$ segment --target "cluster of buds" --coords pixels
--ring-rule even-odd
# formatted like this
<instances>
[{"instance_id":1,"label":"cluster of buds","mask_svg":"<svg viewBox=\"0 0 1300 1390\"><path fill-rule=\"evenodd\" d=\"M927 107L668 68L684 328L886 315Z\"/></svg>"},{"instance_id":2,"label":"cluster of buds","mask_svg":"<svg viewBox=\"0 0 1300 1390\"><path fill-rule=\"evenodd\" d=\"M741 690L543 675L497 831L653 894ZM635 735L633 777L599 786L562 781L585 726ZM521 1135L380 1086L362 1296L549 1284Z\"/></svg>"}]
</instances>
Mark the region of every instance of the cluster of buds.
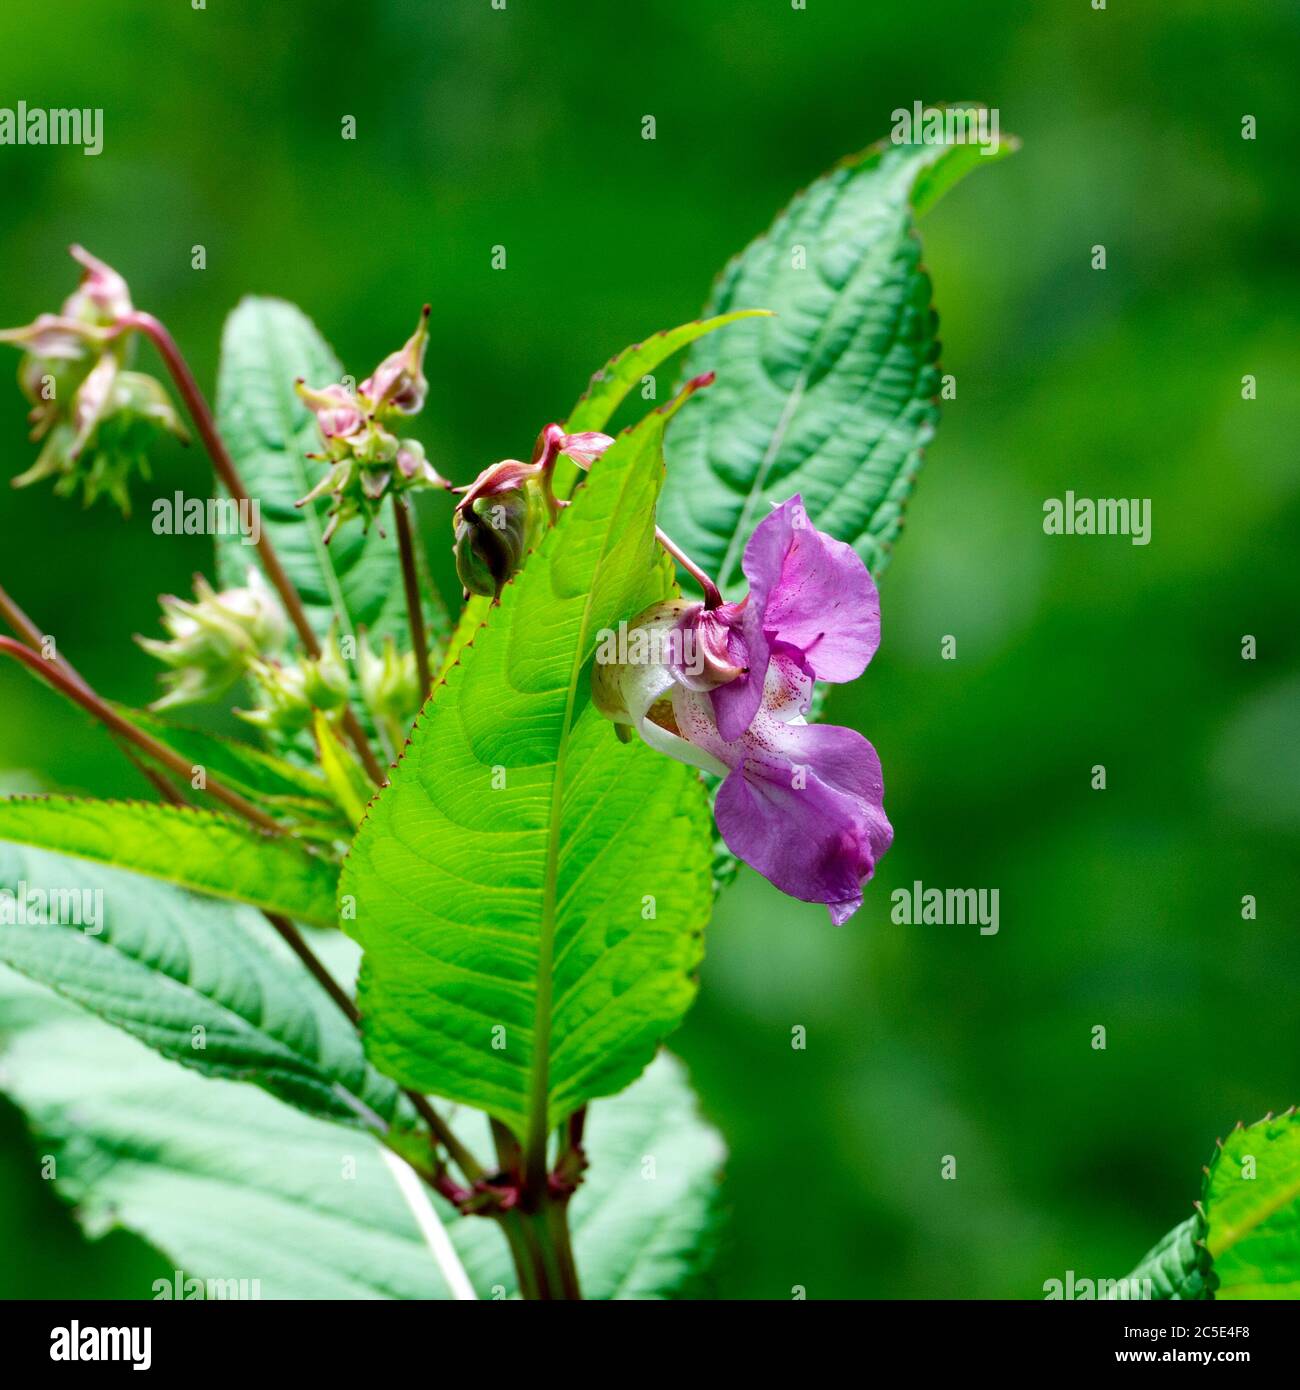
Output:
<instances>
[{"instance_id":1,"label":"cluster of buds","mask_svg":"<svg viewBox=\"0 0 1300 1390\"><path fill-rule=\"evenodd\" d=\"M234 711L244 721L267 732L288 736L300 733L311 725L316 711L320 711L332 725L343 716L349 693L349 673L335 632L331 630L322 646L319 657L291 663L267 659L255 660L248 665L247 674L256 692L257 704L253 709Z\"/></svg>"},{"instance_id":2,"label":"cluster of buds","mask_svg":"<svg viewBox=\"0 0 1300 1390\"><path fill-rule=\"evenodd\" d=\"M497 599L541 534L553 522L563 504L555 498L552 486L553 468L562 453L585 470L614 442L609 436L596 432L565 434L557 424L550 424L539 434L530 463L507 459L485 468L474 482L461 490L454 516L454 552L458 575L467 592Z\"/></svg>"},{"instance_id":3,"label":"cluster of buds","mask_svg":"<svg viewBox=\"0 0 1300 1390\"><path fill-rule=\"evenodd\" d=\"M284 649L288 635L287 621L277 599L258 570L250 568L245 586L216 592L202 575L195 577L195 601L188 601L169 594L161 598L166 639L135 638L142 648L166 666L167 693L151 706L157 710L218 699L256 665L273 661Z\"/></svg>"},{"instance_id":4,"label":"cluster of buds","mask_svg":"<svg viewBox=\"0 0 1300 1390\"><path fill-rule=\"evenodd\" d=\"M423 372L430 307L426 304L415 332L400 350L387 356L354 393L340 383L315 389L300 379L295 383L298 394L315 416L326 452L309 456L330 465L322 480L296 505L302 506L325 494L331 495L330 517L324 539L328 543L339 525L358 515L366 528L375 520L386 497L417 487L448 487L427 459L418 440L398 437L389 427L400 417L416 415L424 405L428 384Z\"/></svg>"},{"instance_id":5,"label":"cluster of buds","mask_svg":"<svg viewBox=\"0 0 1300 1390\"><path fill-rule=\"evenodd\" d=\"M135 638L142 648L165 665L166 693L150 707L157 711L221 699L239 680L247 678L256 696L255 707L235 712L247 722L266 731L291 736L309 728L318 710L333 724L344 715L352 683L339 635L331 629L317 658L288 658L289 627L281 605L259 570L250 567L245 585L217 592L203 576L196 576L194 601L167 595L160 600L167 639ZM391 635L373 648L363 632L355 644L357 685L367 708L393 734L409 728L422 700L415 654L399 651Z\"/></svg>"},{"instance_id":6,"label":"cluster of buds","mask_svg":"<svg viewBox=\"0 0 1300 1390\"><path fill-rule=\"evenodd\" d=\"M134 471L148 477L148 450L164 431L186 442L185 428L161 384L154 377L127 369L133 308L127 285L119 274L76 245L70 253L84 269L80 285L65 301L59 314L42 314L28 326L0 332L0 340L23 349L17 380L30 404L31 440L44 443L35 465L13 480L20 488L46 478L54 479L56 493L67 495L81 485L86 505L107 493L126 515L129 511L129 481Z\"/></svg>"}]
</instances>

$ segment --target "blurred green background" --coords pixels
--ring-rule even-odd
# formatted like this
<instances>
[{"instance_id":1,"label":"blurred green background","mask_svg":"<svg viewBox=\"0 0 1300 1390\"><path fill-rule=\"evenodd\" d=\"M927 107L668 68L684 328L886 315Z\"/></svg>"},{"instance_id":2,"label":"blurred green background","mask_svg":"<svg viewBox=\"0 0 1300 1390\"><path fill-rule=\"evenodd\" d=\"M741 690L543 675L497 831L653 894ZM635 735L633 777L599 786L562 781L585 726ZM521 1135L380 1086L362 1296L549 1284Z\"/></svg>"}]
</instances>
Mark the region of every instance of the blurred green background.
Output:
<instances>
[{"instance_id":1,"label":"blurred green background","mask_svg":"<svg viewBox=\"0 0 1300 1390\"><path fill-rule=\"evenodd\" d=\"M1300 678L1295 543L1300 511L1294 95L1300 16L1285 0L1233 7L1201 0L1093 11L1085 0L991 4L760 0L515 0L207 2L67 0L0 11L0 105L104 107L105 152L0 147L0 321L14 325L58 304L76 279L64 246L77 239L128 275L137 303L165 317L210 391L222 318L243 291L280 294L304 306L358 377L404 338L422 301L435 305L423 436L438 467L463 482L494 458L522 454L614 349L697 313L712 275L798 189L840 156L887 133L895 106L971 97L996 105L1025 148L957 188L921 227L943 327L945 368L958 379L883 588L884 642L864 680L832 701L830 717L859 726L880 749L896 838L858 916L841 930L747 874L723 897L710 932L701 999L675 1043L731 1149L725 1189L731 1220L712 1286L721 1297L1040 1296L1045 1278L1119 1275L1189 1209L1216 1134L1300 1100L1296 854L1300 828ZM157 629L156 597L209 565L209 541L152 535L145 488L133 520L7 487L0 495L2 579L98 687L128 702L151 698L156 672L128 637ZM123 1233L88 1245L38 1175L16 1112L0 1104L0 1295L139 1297L166 1262ZM6 788L137 794L136 778L87 721L16 670L0 669L0 773ZM1042 502L1065 493L1152 498L1153 542L1044 536ZM1002 930L892 924L889 891L913 883L1000 889ZM0 393L0 438L9 473L31 462L17 389ZM203 460L173 447L157 456L156 493L194 487ZM428 508L425 534L450 588L445 509ZM1241 400L1242 375L1258 378L1258 400Z\"/></svg>"}]
</instances>

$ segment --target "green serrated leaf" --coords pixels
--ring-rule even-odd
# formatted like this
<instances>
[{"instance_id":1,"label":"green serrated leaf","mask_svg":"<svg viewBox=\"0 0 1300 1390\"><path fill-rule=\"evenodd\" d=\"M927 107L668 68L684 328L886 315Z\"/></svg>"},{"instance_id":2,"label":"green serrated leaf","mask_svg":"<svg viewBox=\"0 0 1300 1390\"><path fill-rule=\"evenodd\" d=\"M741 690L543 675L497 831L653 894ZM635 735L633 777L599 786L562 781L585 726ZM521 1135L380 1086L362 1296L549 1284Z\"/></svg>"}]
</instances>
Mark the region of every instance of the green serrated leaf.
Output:
<instances>
[{"instance_id":1,"label":"green serrated leaf","mask_svg":"<svg viewBox=\"0 0 1300 1390\"><path fill-rule=\"evenodd\" d=\"M630 345L617 354L592 377L588 389L575 405L564 427L566 433L603 430L631 389L664 361L694 341L740 319L767 315L770 311L762 309L740 309L710 318L696 320L655 334L643 342Z\"/></svg>"},{"instance_id":2,"label":"green serrated leaf","mask_svg":"<svg viewBox=\"0 0 1300 1390\"><path fill-rule=\"evenodd\" d=\"M257 1281L263 1299L448 1298L450 1294L370 1136L297 1112L257 1089L184 1070L49 993L0 967L0 1086L25 1110L39 1150L55 1159L55 1185L91 1237L122 1226L141 1234L194 1279ZM722 1141L699 1117L679 1063L662 1055L630 1089L592 1108L586 1143L592 1166L571 1207L575 1251L588 1298L664 1298L681 1291L699 1272L714 1225ZM483 1298L516 1291L513 1273L499 1229L486 1220L458 1217L435 1197L435 1206L475 1287ZM644 1180L644 1155L656 1156L655 1181ZM463 1138L481 1147L486 1136L473 1124Z\"/></svg>"},{"instance_id":3,"label":"green serrated leaf","mask_svg":"<svg viewBox=\"0 0 1300 1390\"><path fill-rule=\"evenodd\" d=\"M765 304L777 317L751 320L693 344L683 370L685 377L715 370L718 383L685 410L670 442L668 478L659 515L665 530L727 589L738 581L744 544L770 505L800 492L815 525L855 546L871 570L878 574L901 527L903 507L938 415L937 321L913 220L970 169L986 162L976 144L882 143L839 164L789 205L769 231L725 268L705 312L721 315L742 304Z\"/></svg>"},{"instance_id":4,"label":"green serrated leaf","mask_svg":"<svg viewBox=\"0 0 1300 1390\"><path fill-rule=\"evenodd\" d=\"M0 897L0 960L130 1034L157 1051L207 1075L249 1080L310 1113L373 1128L393 1122L404 1105L395 1086L366 1063L360 1043L348 1021L255 912L214 903L133 875L12 844L0 842L0 883L9 898ZM46 894L44 908L31 894Z\"/></svg>"},{"instance_id":5,"label":"green serrated leaf","mask_svg":"<svg viewBox=\"0 0 1300 1390\"><path fill-rule=\"evenodd\" d=\"M196 892L246 903L315 925L332 927L336 919L337 864L285 836L270 835L216 813L148 802L111 802L52 796L0 798L0 839L57 851L171 882Z\"/></svg>"},{"instance_id":6,"label":"green serrated leaf","mask_svg":"<svg viewBox=\"0 0 1300 1390\"><path fill-rule=\"evenodd\" d=\"M1300 1121L1294 1108L1281 1115L1235 1129L1220 1144L1207 1173L1202 1201L1208 1227L1206 1242L1213 1259L1218 1285L1215 1296L1220 1299L1300 1299Z\"/></svg>"},{"instance_id":7,"label":"green serrated leaf","mask_svg":"<svg viewBox=\"0 0 1300 1390\"><path fill-rule=\"evenodd\" d=\"M390 785L374 802L345 863L342 890L355 898L356 920L345 925L365 949L360 1001L371 1059L405 1084L479 1106L507 1123L528 1147L588 1099L616 1091L637 1075L692 1001L709 898L708 808L696 775L638 745L623 745L589 701L589 666L600 634L664 596L665 576L654 542L654 503L662 477L663 413L656 413L612 446L427 705Z\"/></svg>"}]
</instances>

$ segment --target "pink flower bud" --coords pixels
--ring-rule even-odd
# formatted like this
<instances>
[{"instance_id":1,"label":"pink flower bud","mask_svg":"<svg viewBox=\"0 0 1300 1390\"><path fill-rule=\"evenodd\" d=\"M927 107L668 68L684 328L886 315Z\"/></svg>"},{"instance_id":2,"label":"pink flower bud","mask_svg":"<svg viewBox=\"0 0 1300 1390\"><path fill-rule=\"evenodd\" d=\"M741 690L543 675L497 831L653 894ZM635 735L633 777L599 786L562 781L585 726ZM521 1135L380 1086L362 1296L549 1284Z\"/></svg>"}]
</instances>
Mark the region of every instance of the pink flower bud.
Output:
<instances>
[{"instance_id":1,"label":"pink flower bud","mask_svg":"<svg viewBox=\"0 0 1300 1390\"><path fill-rule=\"evenodd\" d=\"M351 436L360 431L364 423L364 417L358 403L342 384L332 384L318 390L307 386L303 378L295 380L295 390L299 397L315 415L321 435L326 442Z\"/></svg>"},{"instance_id":2,"label":"pink flower bud","mask_svg":"<svg viewBox=\"0 0 1300 1390\"><path fill-rule=\"evenodd\" d=\"M67 317L108 325L132 312L133 308L127 283L121 275L78 245L73 244L69 249L71 255L83 268L82 280L77 289L64 303L63 312Z\"/></svg>"},{"instance_id":3,"label":"pink flower bud","mask_svg":"<svg viewBox=\"0 0 1300 1390\"><path fill-rule=\"evenodd\" d=\"M401 349L385 358L372 375L361 384L359 392L376 414L391 411L409 415L418 413L424 404L428 385L422 369L427 341L430 306L425 304L416 330Z\"/></svg>"}]
</instances>

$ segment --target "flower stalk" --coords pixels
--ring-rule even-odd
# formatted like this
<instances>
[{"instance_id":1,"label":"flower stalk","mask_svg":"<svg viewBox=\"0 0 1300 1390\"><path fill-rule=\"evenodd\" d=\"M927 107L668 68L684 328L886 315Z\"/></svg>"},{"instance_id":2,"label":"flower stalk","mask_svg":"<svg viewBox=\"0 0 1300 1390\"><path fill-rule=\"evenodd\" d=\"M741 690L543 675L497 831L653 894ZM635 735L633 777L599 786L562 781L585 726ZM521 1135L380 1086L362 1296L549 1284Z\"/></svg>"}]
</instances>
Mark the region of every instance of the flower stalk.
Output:
<instances>
[{"instance_id":1,"label":"flower stalk","mask_svg":"<svg viewBox=\"0 0 1300 1390\"><path fill-rule=\"evenodd\" d=\"M426 699L431 688L431 675L427 633L424 618L415 553L414 529L412 525L410 505L395 492L392 499L411 639L417 665L421 704Z\"/></svg>"},{"instance_id":2,"label":"flower stalk","mask_svg":"<svg viewBox=\"0 0 1300 1390\"><path fill-rule=\"evenodd\" d=\"M663 550L684 570L694 579L705 596L704 603L705 609L710 611L721 606L723 601L721 593L715 581L673 541L660 527L656 526L655 531L657 541Z\"/></svg>"},{"instance_id":3,"label":"flower stalk","mask_svg":"<svg viewBox=\"0 0 1300 1390\"><path fill-rule=\"evenodd\" d=\"M0 616L34 654L43 656L44 636L20 606L4 588L0 585ZM131 764L165 799L174 801L180 799L172 784L140 756L132 746L110 730L110 735ZM53 659L71 680L88 691L90 686L67 660L57 653Z\"/></svg>"}]
</instances>

